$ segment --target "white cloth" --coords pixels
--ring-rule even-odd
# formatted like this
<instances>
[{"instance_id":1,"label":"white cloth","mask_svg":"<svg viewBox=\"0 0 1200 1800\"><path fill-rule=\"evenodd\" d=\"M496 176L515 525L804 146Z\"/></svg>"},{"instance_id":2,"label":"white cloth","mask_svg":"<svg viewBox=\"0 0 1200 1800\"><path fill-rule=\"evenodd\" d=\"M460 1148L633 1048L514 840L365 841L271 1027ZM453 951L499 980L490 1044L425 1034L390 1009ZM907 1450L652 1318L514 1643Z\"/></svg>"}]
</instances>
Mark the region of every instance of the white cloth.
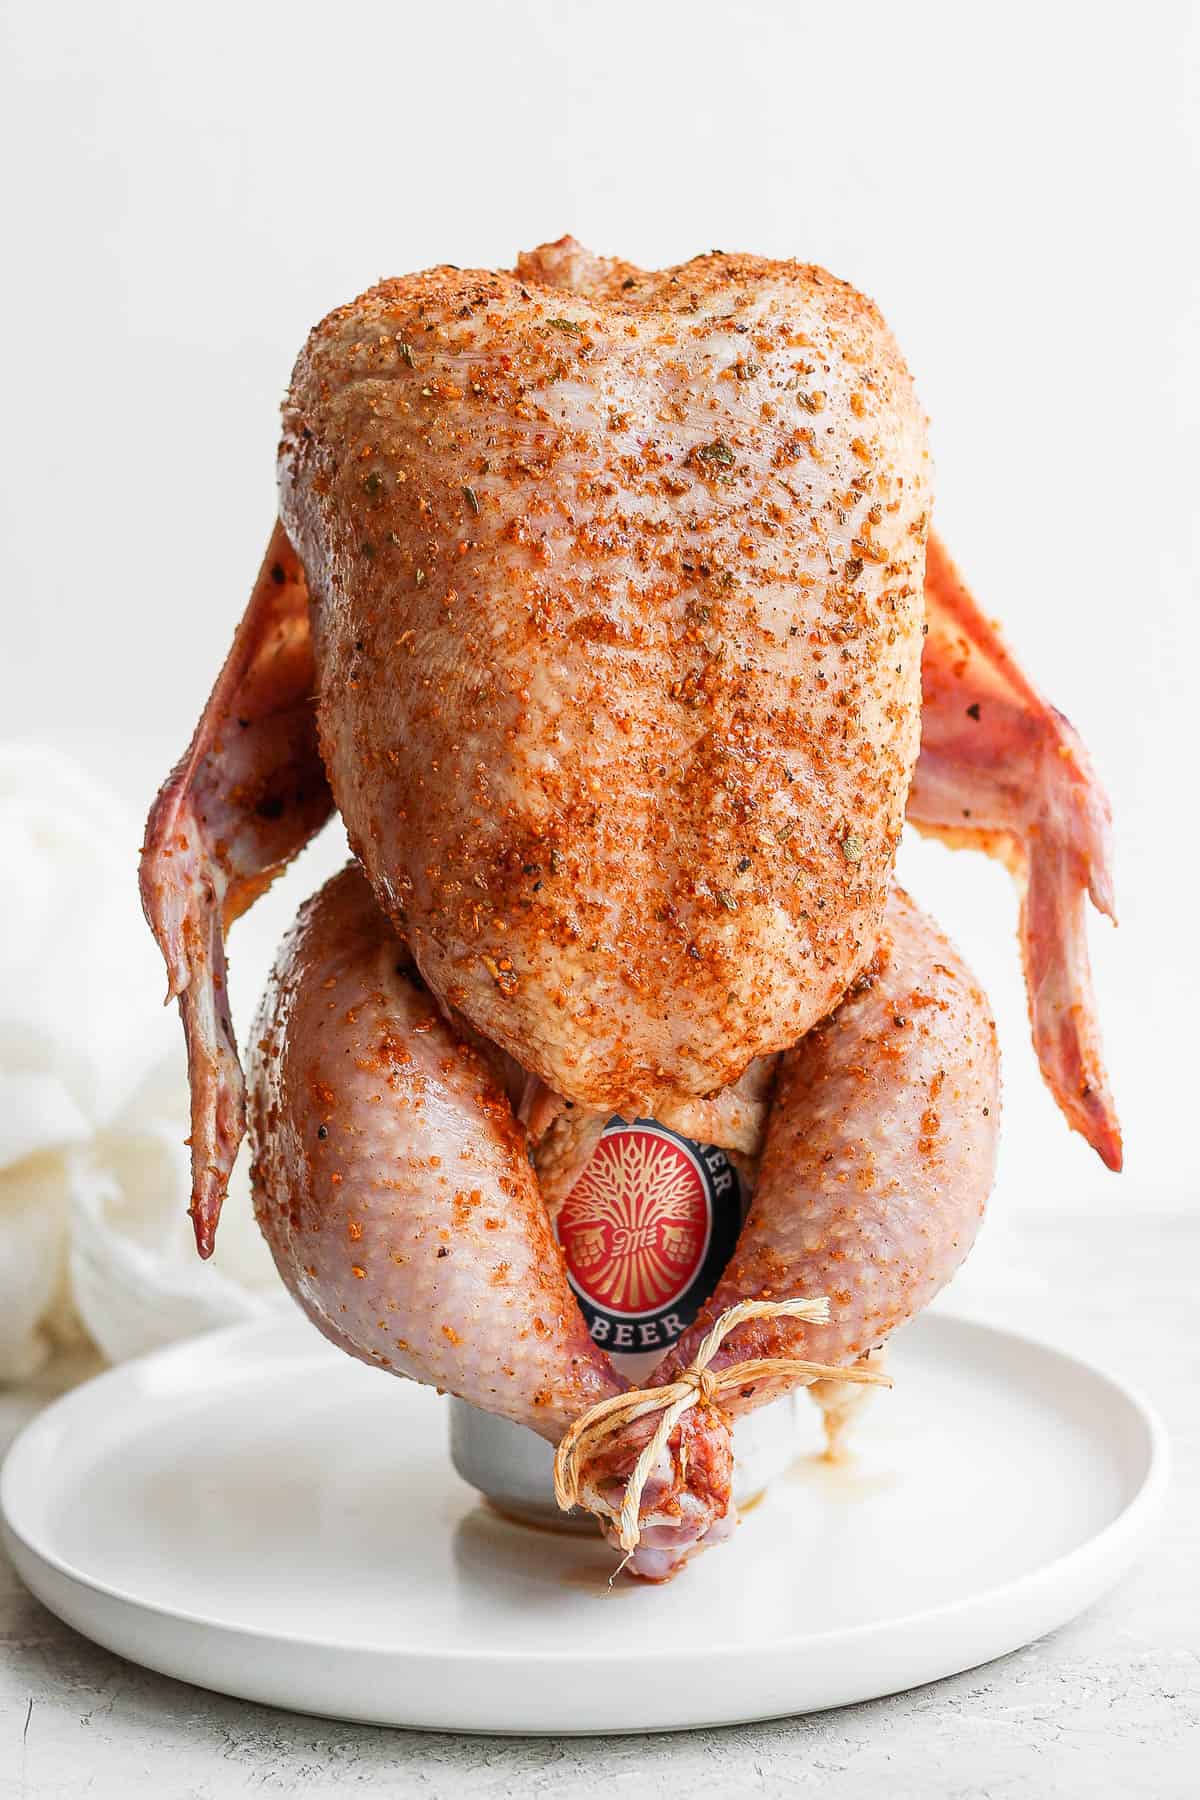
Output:
<instances>
[{"instance_id":1,"label":"white cloth","mask_svg":"<svg viewBox=\"0 0 1200 1800\"><path fill-rule=\"evenodd\" d=\"M108 1358L119 1359L196 1331L255 1314L278 1289L270 1259L253 1226L244 1175L236 1180L213 1265L196 1259L187 1218L187 1083L176 1009L161 1006L166 974L140 911L135 879L140 827L84 770L58 754L31 746L0 746L0 1380L18 1380L33 1372L54 1344L87 1335Z\"/></svg>"}]
</instances>

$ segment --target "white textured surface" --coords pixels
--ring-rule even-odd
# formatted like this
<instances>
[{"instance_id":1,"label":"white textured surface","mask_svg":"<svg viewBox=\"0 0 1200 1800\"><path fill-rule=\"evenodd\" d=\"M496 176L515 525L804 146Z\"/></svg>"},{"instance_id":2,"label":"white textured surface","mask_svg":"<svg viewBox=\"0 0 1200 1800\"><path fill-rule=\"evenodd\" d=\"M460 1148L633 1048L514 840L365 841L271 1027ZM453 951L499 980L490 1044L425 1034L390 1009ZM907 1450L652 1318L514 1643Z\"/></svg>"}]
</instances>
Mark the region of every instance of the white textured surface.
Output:
<instances>
[{"instance_id":1,"label":"white textured surface","mask_svg":"<svg viewBox=\"0 0 1200 1800\"><path fill-rule=\"evenodd\" d=\"M710 1733L614 1740L504 1740L395 1733L294 1717L218 1698L146 1673L81 1641L24 1594L10 1571L0 1572L0 1634L7 1648L0 1676L0 1794L13 1800L74 1800L85 1791L106 1800L237 1800L244 1795L406 1794L502 1800L543 1796L639 1796L651 1787L703 1797L817 1792L841 1800L885 1792L889 1800L979 1800L1055 1791L1154 1799L1195 1793L1200 1750L1197 1476L1200 1461L1193 1277L1200 1254L1200 1219L1182 1213L1124 1218L1022 1218L1019 1231L1001 1219L953 1297L988 1317L1018 1311L1022 1323L1106 1362L1146 1389L1165 1415L1174 1443L1177 1477L1159 1544L1115 1594L1078 1623L996 1664L909 1695L815 1717ZM39 1404L37 1395L14 1393L0 1404L8 1433Z\"/></svg>"},{"instance_id":2,"label":"white textured surface","mask_svg":"<svg viewBox=\"0 0 1200 1800\"><path fill-rule=\"evenodd\" d=\"M1105 1375L1028 1337L933 1310L888 1345L895 1390L874 1408L847 1461L836 1468L819 1459L820 1423L810 1402L798 1416L790 1469L728 1543L664 1589L615 1578L618 1558L598 1537L522 1530L488 1512L449 1464L445 1401L430 1389L386 1377L328 1345L295 1308L288 1315L189 1340L85 1382L31 1423L0 1471L3 1537L19 1576L48 1609L92 1641L147 1668L245 1701L348 1721L436 1731L552 1736L710 1728L852 1705L979 1666L1054 1630L1112 1591L1157 1534L1169 1470L1163 1432Z\"/></svg>"}]
</instances>

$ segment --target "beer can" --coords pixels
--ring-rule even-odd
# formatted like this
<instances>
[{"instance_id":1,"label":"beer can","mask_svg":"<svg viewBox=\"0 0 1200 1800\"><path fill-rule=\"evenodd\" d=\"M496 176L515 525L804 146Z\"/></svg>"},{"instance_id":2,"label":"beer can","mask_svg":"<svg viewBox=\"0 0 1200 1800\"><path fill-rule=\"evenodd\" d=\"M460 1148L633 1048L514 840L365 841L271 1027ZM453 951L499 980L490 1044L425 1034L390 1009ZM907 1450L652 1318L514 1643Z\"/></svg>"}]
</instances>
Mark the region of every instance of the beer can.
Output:
<instances>
[{"instance_id":1,"label":"beer can","mask_svg":"<svg viewBox=\"0 0 1200 1800\"><path fill-rule=\"evenodd\" d=\"M750 1199L748 1183L722 1148L689 1140L653 1119L612 1118L555 1222L570 1283L593 1338L631 1382L642 1385L713 1293L733 1252ZM570 1530L595 1528L589 1517L563 1514L554 1502L552 1446L528 1429L453 1399L450 1414L451 1457L457 1472L499 1511L522 1522ZM734 1498L744 1506L795 1458L799 1395L792 1393L738 1420L735 1437Z\"/></svg>"}]
</instances>

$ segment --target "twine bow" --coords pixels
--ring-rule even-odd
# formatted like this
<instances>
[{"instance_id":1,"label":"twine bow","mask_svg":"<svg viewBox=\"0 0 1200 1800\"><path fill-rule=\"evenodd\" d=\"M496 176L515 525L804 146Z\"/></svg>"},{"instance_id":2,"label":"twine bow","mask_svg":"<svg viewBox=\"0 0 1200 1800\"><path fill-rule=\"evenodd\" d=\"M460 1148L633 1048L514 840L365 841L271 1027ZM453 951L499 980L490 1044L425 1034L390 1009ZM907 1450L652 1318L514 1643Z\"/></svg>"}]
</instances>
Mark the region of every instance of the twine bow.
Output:
<instances>
[{"instance_id":1,"label":"twine bow","mask_svg":"<svg viewBox=\"0 0 1200 1800\"><path fill-rule=\"evenodd\" d=\"M603 1445L635 1422L661 1409L662 1416L633 1468L618 1513L601 1503L619 1527L618 1542L627 1555L636 1550L640 1537L640 1508L644 1486L681 1418L695 1405L714 1406L722 1394L770 1378L787 1377L793 1381L826 1379L891 1387L889 1376L858 1364L842 1367L785 1357L754 1358L734 1363L714 1374L708 1367L727 1335L749 1319L789 1317L816 1324L828 1323L830 1305L824 1295L808 1299L740 1302L723 1313L703 1339L692 1364L670 1383L655 1388L633 1389L596 1404L574 1421L557 1448L554 1469L556 1502L564 1512L580 1502L583 1469ZM597 1496L588 1496L593 1511Z\"/></svg>"}]
</instances>

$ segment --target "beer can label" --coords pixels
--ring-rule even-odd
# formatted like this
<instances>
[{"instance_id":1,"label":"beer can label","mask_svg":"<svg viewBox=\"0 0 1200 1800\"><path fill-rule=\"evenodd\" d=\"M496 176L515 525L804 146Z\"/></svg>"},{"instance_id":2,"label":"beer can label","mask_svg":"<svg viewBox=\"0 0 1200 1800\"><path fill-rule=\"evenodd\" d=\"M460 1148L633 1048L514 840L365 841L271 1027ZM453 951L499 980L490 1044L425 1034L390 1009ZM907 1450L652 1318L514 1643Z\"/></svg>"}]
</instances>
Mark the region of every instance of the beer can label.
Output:
<instances>
[{"instance_id":1,"label":"beer can label","mask_svg":"<svg viewBox=\"0 0 1200 1800\"><path fill-rule=\"evenodd\" d=\"M615 1356L657 1361L689 1325L717 1285L735 1246L745 1207L742 1181L724 1149L690 1141L652 1119L628 1121L618 1116L610 1120L594 1152L563 1206L556 1223L568 1275L594 1340Z\"/></svg>"}]
</instances>

